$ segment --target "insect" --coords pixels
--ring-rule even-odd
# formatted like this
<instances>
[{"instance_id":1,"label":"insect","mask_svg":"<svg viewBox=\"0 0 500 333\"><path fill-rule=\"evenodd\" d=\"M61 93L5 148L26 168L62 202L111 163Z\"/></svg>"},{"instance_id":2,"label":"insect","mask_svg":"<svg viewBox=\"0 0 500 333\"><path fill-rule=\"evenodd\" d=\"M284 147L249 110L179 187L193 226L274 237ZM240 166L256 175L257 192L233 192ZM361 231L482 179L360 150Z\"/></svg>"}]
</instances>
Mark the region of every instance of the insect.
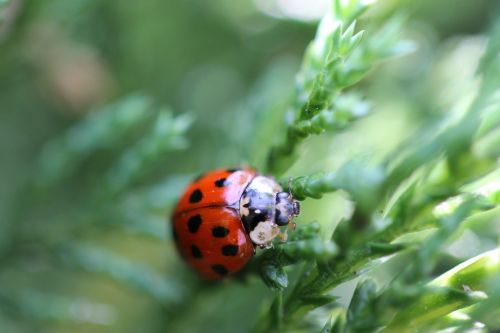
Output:
<instances>
[{"instance_id":1,"label":"insect","mask_svg":"<svg viewBox=\"0 0 500 333\"><path fill-rule=\"evenodd\" d=\"M300 212L299 204L289 192L284 192L280 185L273 179L259 174L253 168L239 168L237 169L216 169L197 178L188 186L177 204L172 217L172 232L178 251L187 263L207 279L219 279L236 272L243 268L256 252L256 247L263 248L270 247L273 239L278 236L285 242L287 232L281 233L279 227L288 225L295 227L293 220Z\"/></svg>"}]
</instances>

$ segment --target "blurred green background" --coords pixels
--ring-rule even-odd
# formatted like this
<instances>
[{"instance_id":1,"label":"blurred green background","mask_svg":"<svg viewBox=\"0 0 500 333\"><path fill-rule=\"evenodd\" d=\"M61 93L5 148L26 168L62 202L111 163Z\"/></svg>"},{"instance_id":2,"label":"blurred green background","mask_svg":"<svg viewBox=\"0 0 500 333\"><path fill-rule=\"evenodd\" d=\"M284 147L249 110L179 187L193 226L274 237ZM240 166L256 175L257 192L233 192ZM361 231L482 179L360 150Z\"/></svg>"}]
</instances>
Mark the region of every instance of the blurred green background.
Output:
<instances>
[{"instance_id":1,"label":"blurred green background","mask_svg":"<svg viewBox=\"0 0 500 333\"><path fill-rule=\"evenodd\" d=\"M308 42L314 37L317 21L325 10L327 1L315 0L196 1L40 0L1 0L0 5L0 317L0 332L247 332L254 324L262 305L274 296L256 277L217 284L201 283L180 261L169 239L166 217L176 197L191 176L214 167L247 164L262 167L265 154L258 142L276 140L294 89L293 80ZM473 74L486 43L485 34L500 6L497 0L382 1L367 15L373 25L397 11L409 15L402 36L417 43L415 53L382 64L361 85L376 111L342 135L310 138L301 153L303 157L286 174L292 176L333 169L354 155L365 155L371 159L379 159L421 124L452 108L466 107L477 84ZM123 121L126 131L112 121L108 128L119 133L102 144L84 136L99 132L99 126L91 123L81 136L64 132L116 101L118 113L132 106L145 111L141 114L127 113ZM349 202L334 193L319 201L305 203L299 223L318 219L329 230L349 209ZM158 114L166 114L167 123L176 125L165 149L154 150L144 163L134 164L134 157L123 157L155 128ZM494 241L478 243L475 235L467 235L477 241L462 255L464 259L493 247ZM337 291L348 299L351 286ZM171 108L177 123L161 105Z\"/></svg>"}]
</instances>

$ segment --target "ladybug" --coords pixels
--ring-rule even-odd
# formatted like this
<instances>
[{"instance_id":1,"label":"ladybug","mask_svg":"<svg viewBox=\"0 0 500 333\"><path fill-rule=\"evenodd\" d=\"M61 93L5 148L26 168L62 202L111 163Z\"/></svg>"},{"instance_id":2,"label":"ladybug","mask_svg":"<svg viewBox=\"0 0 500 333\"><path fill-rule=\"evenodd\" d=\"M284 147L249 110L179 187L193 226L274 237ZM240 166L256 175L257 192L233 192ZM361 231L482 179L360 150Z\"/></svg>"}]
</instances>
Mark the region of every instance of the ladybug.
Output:
<instances>
[{"instance_id":1,"label":"ladybug","mask_svg":"<svg viewBox=\"0 0 500 333\"><path fill-rule=\"evenodd\" d=\"M300 213L299 203L272 178L261 175L254 169L246 167L234 169L217 169L200 176L191 183L180 198L173 213L172 220L172 233L178 250L185 261L205 278L214 280L223 278L242 269L256 252L256 247L267 248L271 246L271 241L278 236L285 242L286 232L280 233L280 226L296 226L292 219Z\"/></svg>"}]
</instances>

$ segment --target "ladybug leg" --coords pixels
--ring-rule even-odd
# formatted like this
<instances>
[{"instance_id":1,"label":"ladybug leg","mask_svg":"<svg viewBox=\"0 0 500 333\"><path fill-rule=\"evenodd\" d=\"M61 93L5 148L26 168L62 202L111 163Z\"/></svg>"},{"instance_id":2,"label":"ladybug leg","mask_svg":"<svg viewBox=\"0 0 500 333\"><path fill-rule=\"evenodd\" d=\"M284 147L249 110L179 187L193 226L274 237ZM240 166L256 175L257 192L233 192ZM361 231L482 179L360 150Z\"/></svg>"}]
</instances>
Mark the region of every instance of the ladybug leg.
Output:
<instances>
[{"instance_id":1,"label":"ladybug leg","mask_svg":"<svg viewBox=\"0 0 500 333\"><path fill-rule=\"evenodd\" d=\"M287 230L286 228L284 232L279 234L278 236L282 242L286 242L288 238L288 235Z\"/></svg>"}]
</instances>

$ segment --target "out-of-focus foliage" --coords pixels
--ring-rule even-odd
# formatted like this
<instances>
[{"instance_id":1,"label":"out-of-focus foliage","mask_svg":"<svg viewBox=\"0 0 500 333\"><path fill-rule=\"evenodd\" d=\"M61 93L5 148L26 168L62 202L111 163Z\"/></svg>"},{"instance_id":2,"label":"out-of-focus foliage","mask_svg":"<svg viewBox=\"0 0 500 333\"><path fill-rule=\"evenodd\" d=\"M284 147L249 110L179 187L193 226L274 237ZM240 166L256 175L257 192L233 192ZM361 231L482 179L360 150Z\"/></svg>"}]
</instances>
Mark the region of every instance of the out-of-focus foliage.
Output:
<instances>
[{"instance_id":1,"label":"out-of-focus foliage","mask_svg":"<svg viewBox=\"0 0 500 333\"><path fill-rule=\"evenodd\" d=\"M396 1L332 0L206 1L0 0L0 285L0 332L379 332L492 331L500 329L500 257L498 249L500 218L500 4L495 0ZM259 253L240 275L219 283L205 283L183 265L172 244L167 218L181 190L194 175L214 167L250 164L280 180L302 203L302 213L287 241Z\"/></svg>"}]
</instances>

